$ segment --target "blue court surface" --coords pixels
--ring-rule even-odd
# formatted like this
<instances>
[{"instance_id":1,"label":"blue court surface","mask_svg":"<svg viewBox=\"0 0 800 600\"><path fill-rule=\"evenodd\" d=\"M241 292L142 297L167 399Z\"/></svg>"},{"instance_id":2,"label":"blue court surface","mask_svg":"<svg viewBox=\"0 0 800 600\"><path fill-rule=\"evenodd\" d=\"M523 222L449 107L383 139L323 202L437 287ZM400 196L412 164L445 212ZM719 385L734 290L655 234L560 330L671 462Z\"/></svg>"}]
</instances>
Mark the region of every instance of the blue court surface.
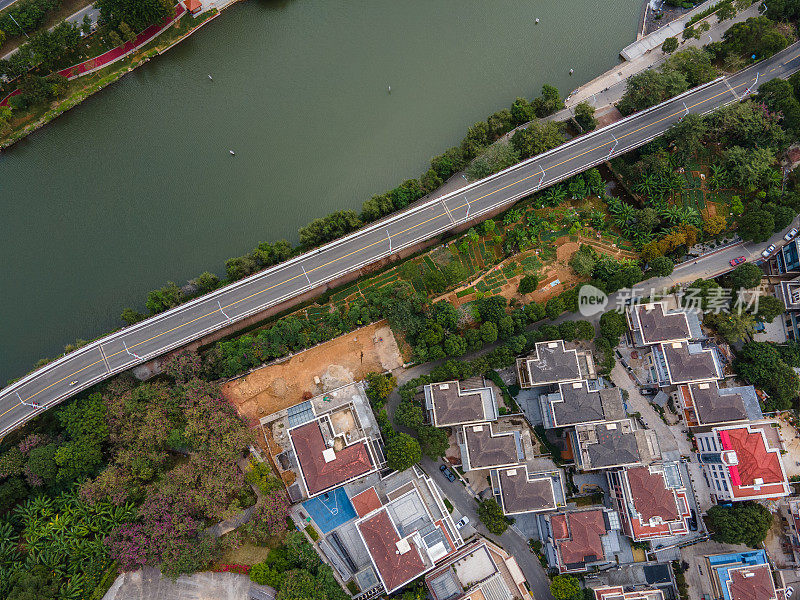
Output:
<instances>
[{"instance_id":1,"label":"blue court surface","mask_svg":"<svg viewBox=\"0 0 800 600\"><path fill-rule=\"evenodd\" d=\"M353 506L344 489L340 487L322 494L303 503L304 507L324 535L341 525L355 518L357 515Z\"/></svg>"}]
</instances>

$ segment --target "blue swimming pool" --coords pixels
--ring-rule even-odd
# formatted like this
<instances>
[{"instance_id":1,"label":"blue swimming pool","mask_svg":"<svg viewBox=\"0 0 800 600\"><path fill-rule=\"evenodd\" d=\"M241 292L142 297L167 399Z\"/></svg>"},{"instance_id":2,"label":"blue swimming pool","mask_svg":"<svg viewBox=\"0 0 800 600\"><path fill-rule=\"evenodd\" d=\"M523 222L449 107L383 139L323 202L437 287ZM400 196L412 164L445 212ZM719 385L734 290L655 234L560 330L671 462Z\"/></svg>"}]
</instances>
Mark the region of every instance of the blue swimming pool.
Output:
<instances>
[{"instance_id":1,"label":"blue swimming pool","mask_svg":"<svg viewBox=\"0 0 800 600\"><path fill-rule=\"evenodd\" d=\"M340 487L304 502L303 506L323 534L327 533L356 517L356 512L344 489Z\"/></svg>"}]
</instances>

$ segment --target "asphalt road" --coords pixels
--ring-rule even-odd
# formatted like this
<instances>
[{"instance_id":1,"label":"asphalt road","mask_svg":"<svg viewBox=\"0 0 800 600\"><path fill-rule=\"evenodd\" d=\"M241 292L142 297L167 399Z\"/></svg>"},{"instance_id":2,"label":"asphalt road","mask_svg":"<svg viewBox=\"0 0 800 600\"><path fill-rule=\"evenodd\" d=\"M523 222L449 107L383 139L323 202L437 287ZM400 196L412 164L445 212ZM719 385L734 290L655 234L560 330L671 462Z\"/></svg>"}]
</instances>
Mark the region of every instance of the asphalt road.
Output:
<instances>
[{"instance_id":1,"label":"asphalt road","mask_svg":"<svg viewBox=\"0 0 800 600\"><path fill-rule=\"evenodd\" d=\"M0 0L0 10L4 9L9 6L16 2L18 0Z\"/></svg>"},{"instance_id":2,"label":"asphalt road","mask_svg":"<svg viewBox=\"0 0 800 600\"><path fill-rule=\"evenodd\" d=\"M661 134L688 113L703 114L739 99L773 77L786 77L800 68L800 46L800 41L771 58L731 76L694 89L669 101L577 139L448 195L421 204L289 261L101 339L42 368L0 391L0 436L41 412L83 389L216 330L385 257L400 249L442 233L461 223L497 208L507 206L521 198L641 145Z\"/></svg>"}]
</instances>

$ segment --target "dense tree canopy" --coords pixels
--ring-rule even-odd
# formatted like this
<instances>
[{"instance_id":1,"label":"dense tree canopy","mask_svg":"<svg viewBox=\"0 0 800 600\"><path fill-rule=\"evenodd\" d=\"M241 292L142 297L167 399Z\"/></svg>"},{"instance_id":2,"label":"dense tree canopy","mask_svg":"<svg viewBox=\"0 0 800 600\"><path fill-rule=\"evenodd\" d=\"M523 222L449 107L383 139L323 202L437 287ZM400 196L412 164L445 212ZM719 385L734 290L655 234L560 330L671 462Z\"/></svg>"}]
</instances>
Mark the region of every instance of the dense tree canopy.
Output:
<instances>
[{"instance_id":1,"label":"dense tree canopy","mask_svg":"<svg viewBox=\"0 0 800 600\"><path fill-rule=\"evenodd\" d=\"M717 541L732 544L745 544L753 548L758 548L765 538L772 522L772 515L767 508L754 502L737 502L731 507L714 506L709 509L707 515L709 526L713 532L712 538Z\"/></svg>"},{"instance_id":2,"label":"dense tree canopy","mask_svg":"<svg viewBox=\"0 0 800 600\"><path fill-rule=\"evenodd\" d=\"M172 13L174 5L171 0L96 0L95 5L101 12L101 22L115 28L124 22L136 32L142 31L149 26L163 21L169 17Z\"/></svg>"}]
</instances>

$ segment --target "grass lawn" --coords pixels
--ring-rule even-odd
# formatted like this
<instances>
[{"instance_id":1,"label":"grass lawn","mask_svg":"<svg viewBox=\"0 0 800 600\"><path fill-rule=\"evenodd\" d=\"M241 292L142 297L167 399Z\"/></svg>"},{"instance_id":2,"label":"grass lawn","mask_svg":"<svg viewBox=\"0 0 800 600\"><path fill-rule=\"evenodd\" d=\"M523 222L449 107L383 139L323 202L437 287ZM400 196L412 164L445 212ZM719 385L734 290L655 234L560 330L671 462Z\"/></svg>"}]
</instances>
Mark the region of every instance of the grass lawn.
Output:
<instances>
[{"instance_id":1,"label":"grass lawn","mask_svg":"<svg viewBox=\"0 0 800 600\"><path fill-rule=\"evenodd\" d=\"M258 546L248 543L240 547L229 550L222 555L219 562L222 564L238 564L253 565L264 561L270 551L270 547Z\"/></svg>"}]
</instances>

